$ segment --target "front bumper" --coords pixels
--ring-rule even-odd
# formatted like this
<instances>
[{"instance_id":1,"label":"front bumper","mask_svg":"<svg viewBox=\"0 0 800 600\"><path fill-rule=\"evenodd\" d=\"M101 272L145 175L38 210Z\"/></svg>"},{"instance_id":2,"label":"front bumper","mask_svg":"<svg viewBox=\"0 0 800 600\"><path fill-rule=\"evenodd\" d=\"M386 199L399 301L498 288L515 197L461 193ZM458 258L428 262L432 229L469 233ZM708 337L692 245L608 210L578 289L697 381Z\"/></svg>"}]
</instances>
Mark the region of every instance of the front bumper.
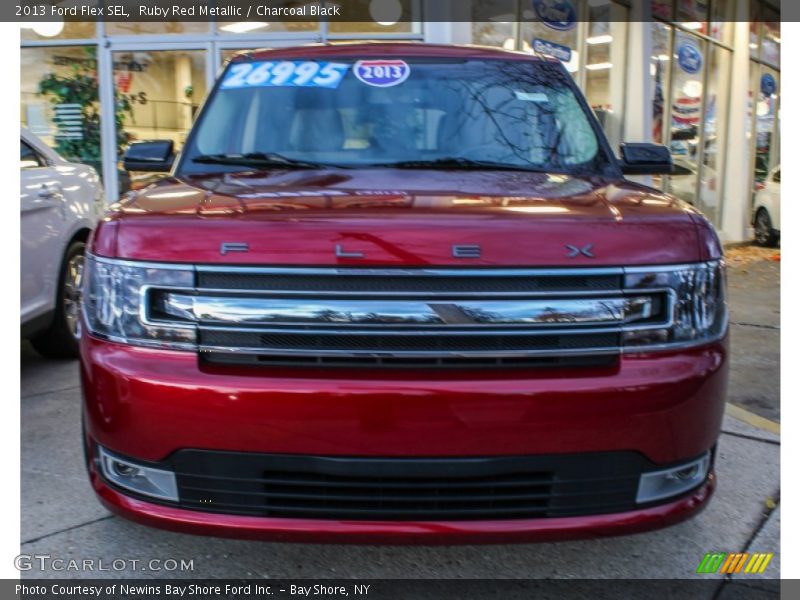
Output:
<instances>
[{"instance_id":1,"label":"front bumper","mask_svg":"<svg viewBox=\"0 0 800 600\"><path fill-rule=\"evenodd\" d=\"M201 367L196 355L118 345L83 336L81 369L88 439L129 458L158 463L181 449L341 457L499 457L634 451L656 465L670 465L702 454L715 445L721 426L727 377L727 340L696 349L672 353L622 357L618 365L606 368L500 371L390 371L242 369ZM714 487L714 473L693 493L653 506L604 514L524 519L401 521L287 518L226 514L163 505L122 493L96 473L90 460L92 483L99 497L110 510L141 523L179 531L213 535L293 541L339 541L365 543L452 543L540 541L632 533L674 524L697 513L709 499Z\"/></svg>"},{"instance_id":2,"label":"front bumper","mask_svg":"<svg viewBox=\"0 0 800 600\"><path fill-rule=\"evenodd\" d=\"M111 487L90 466L90 478L96 494L106 508L117 515L141 524L177 532L201 535L282 542L324 543L446 545L539 542L560 541L633 534L670 526L690 518L702 510L710 500L716 485L715 475L711 473L703 485L687 496L653 507L619 513L586 516L542 519L402 522L270 518L210 513L161 505L128 496Z\"/></svg>"}]
</instances>

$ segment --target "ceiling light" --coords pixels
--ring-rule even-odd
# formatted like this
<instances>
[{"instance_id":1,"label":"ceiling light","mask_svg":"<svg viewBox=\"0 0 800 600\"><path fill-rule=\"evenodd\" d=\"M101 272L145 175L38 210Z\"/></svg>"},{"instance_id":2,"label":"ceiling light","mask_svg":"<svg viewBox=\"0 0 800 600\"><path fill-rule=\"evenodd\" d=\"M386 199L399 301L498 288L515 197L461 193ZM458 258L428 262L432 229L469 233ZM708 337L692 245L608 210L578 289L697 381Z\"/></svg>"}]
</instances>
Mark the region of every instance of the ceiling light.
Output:
<instances>
[{"instance_id":1,"label":"ceiling light","mask_svg":"<svg viewBox=\"0 0 800 600\"><path fill-rule=\"evenodd\" d=\"M683 24L683 27L690 30L699 30L703 28L704 27L704 23L698 22L688 22Z\"/></svg>"},{"instance_id":2,"label":"ceiling light","mask_svg":"<svg viewBox=\"0 0 800 600\"><path fill-rule=\"evenodd\" d=\"M62 33L64 26L64 21L58 21L56 22L36 22L28 25L37 34L43 37L49 37L47 38L55 37Z\"/></svg>"},{"instance_id":3,"label":"ceiling light","mask_svg":"<svg viewBox=\"0 0 800 600\"><path fill-rule=\"evenodd\" d=\"M613 40L613 36L606 34L590 37L586 39L586 43L590 45L594 45L611 43Z\"/></svg>"},{"instance_id":4,"label":"ceiling light","mask_svg":"<svg viewBox=\"0 0 800 600\"><path fill-rule=\"evenodd\" d=\"M591 71L598 70L603 70L612 69L613 64L609 62L601 62L603 63L587 64L586 69Z\"/></svg>"},{"instance_id":5,"label":"ceiling light","mask_svg":"<svg viewBox=\"0 0 800 600\"><path fill-rule=\"evenodd\" d=\"M266 22L258 22L246 21L244 22L237 22L228 24L220 27L221 30L232 33L244 33L267 27L270 25Z\"/></svg>"},{"instance_id":6,"label":"ceiling light","mask_svg":"<svg viewBox=\"0 0 800 600\"><path fill-rule=\"evenodd\" d=\"M399 0L371 0L369 7L370 15L374 22L381 26L388 27L395 25L402 18L403 8Z\"/></svg>"}]
</instances>

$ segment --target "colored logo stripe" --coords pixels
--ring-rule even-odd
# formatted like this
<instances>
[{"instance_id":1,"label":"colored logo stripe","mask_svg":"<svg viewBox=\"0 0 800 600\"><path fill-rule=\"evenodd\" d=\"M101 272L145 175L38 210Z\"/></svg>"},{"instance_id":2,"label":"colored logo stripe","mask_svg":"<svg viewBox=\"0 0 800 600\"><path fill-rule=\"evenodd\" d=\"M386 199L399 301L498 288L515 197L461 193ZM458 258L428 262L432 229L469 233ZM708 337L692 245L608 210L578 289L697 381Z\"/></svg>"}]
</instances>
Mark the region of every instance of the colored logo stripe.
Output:
<instances>
[{"instance_id":1,"label":"colored logo stripe","mask_svg":"<svg viewBox=\"0 0 800 600\"><path fill-rule=\"evenodd\" d=\"M773 556L773 553L765 554L767 553L758 553L753 555L750 561L745 569L745 573L763 573Z\"/></svg>"},{"instance_id":2,"label":"colored logo stripe","mask_svg":"<svg viewBox=\"0 0 800 600\"><path fill-rule=\"evenodd\" d=\"M716 573L719 569L726 556L724 553L707 553L701 562L697 569L696 573Z\"/></svg>"},{"instance_id":3,"label":"colored logo stripe","mask_svg":"<svg viewBox=\"0 0 800 600\"><path fill-rule=\"evenodd\" d=\"M695 571L699 574L712 574L716 573L729 574L736 574L742 572L750 574L759 574L764 572L775 553L756 553L752 554L746 553L707 553Z\"/></svg>"}]
</instances>

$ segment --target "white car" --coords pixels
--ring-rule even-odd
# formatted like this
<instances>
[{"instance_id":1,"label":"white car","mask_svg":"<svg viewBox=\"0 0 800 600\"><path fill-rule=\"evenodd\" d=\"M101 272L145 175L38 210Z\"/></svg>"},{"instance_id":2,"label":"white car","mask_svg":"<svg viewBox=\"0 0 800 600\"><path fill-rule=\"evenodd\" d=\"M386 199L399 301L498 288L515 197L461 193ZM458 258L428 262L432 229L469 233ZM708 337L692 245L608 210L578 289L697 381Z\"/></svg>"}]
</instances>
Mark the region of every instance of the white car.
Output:
<instances>
[{"instance_id":1,"label":"white car","mask_svg":"<svg viewBox=\"0 0 800 600\"><path fill-rule=\"evenodd\" d=\"M21 335L30 340L38 352L49 357L68 358L77 356L80 333L80 301L85 244L105 204L104 192L97 172L90 166L67 162L23 127L21 131L20 150L21 283Z\"/></svg>"},{"instance_id":2,"label":"white car","mask_svg":"<svg viewBox=\"0 0 800 600\"><path fill-rule=\"evenodd\" d=\"M768 175L762 188L756 193L754 209L753 224L755 231L755 237L757 245L774 247L780 239L780 187L781 175L780 166L776 166Z\"/></svg>"},{"instance_id":3,"label":"white car","mask_svg":"<svg viewBox=\"0 0 800 600\"><path fill-rule=\"evenodd\" d=\"M673 161L675 166L681 174L671 176L669 192L677 197L697 207L696 184L698 167L693 161L680 157L674 157ZM714 170L707 166L703 170L700 185L700 199L702 203L702 208L715 208L717 204L717 176Z\"/></svg>"}]
</instances>

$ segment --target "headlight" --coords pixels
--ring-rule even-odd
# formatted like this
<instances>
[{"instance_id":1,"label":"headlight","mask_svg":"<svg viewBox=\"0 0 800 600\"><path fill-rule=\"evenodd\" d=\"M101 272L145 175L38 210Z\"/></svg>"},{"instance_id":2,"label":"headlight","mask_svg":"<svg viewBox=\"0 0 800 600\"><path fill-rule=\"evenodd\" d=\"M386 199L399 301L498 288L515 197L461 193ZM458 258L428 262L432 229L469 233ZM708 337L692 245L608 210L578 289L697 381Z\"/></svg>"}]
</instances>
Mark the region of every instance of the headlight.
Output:
<instances>
[{"instance_id":1,"label":"headlight","mask_svg":"<svg viewBox=\"0 0 800 600\"><path fill-rule=\"evenodd\" d=\"M625 270L625 291L638 291L652 289L667 289L669 294L668 320L670 326L626 331L623 338L625 350L629 352L689 345L695 345L716 340L724 336L728 325L728 315L726 299L726 277L724 261L720 260L692 265L629 269Z\"/></svg>"},{"instance_id":2,"label":"headlight","mask_svg":"<svg viewBox=\"0 0 800 600\"><path fill-rule=\"evenodd\" d=\"M156 324L148 322L142 306L148 290L153 287L192 289L195 281L194 268L190 266L140 263L107 259L87 255L84 285L84 319L89 332L96 337L120 343L177 349L196 350L196 331L194 325Z\"/></svg>"}]
</instances>

